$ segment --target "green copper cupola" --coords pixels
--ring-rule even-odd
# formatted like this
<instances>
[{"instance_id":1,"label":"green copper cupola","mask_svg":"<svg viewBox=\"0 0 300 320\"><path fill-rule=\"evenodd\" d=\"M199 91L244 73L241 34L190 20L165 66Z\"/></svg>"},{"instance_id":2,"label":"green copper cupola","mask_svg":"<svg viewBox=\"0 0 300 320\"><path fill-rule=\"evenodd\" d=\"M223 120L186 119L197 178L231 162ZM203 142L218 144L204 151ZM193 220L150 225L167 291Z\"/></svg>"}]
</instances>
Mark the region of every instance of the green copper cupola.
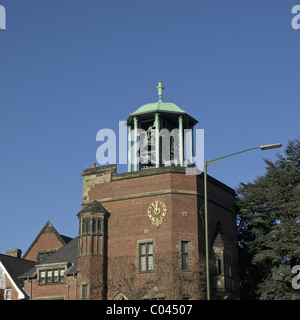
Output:
<instances>
[{"instance_id":1,"label":"green copper cupola","mask_svg":"<svg viewBox=\"0 0 300 320\"><path fill-rule=\"evenodd\" d=\"M154 167L171 166L186 166L185 151L185 141L186 133L190 131L190 160L194 157L194 138L193 127L199 122L173 103L162 101L164 86L160 80L156 88L158 92L158 102L145 104L129 115L127 119L128 135L128 172L136 171Z\"/></svg>"}]
</instances>

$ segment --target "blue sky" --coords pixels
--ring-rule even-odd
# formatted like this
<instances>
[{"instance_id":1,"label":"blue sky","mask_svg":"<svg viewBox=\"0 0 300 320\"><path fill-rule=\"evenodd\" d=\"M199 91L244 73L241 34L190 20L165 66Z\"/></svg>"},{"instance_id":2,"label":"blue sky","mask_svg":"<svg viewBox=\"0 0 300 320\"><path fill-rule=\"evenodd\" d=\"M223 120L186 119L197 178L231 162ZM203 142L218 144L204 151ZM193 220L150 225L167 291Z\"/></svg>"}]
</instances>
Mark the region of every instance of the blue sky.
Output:
<instances>
[{"instance_id":1,"label":"blue sky","mask_svg":"<svg viewBox=\"0 0 300 320\"><path fill-rule=\"evenodd\" d=\"M49 219L61 234L75 237L78 231L77 213L81 210L82 188L82 170L96 162L96 151L100 144L96 139L97 131L106 127L117 131L118 123L143 104L157 101L156 83L161 79L165 87L163 100L175 103L199 121L196 128L205 130L205 159L209 160L231 153L263 144L282 142L284 148L270 151L253 151L212 164L209 168L209 174L235 189L241 181L247 183L265 172L264 157L274 160L277 152L282 153L288 141L299 137L299 73L300 31L292 28L292 7L300 1L272 0L184 0L62 0L0 0L0 4L6 7L7 30L0 30L0 195L1 202L0 219L0 252L4 253L9 248L22 248L23 254Z\"/></svg>"}]
</instances>

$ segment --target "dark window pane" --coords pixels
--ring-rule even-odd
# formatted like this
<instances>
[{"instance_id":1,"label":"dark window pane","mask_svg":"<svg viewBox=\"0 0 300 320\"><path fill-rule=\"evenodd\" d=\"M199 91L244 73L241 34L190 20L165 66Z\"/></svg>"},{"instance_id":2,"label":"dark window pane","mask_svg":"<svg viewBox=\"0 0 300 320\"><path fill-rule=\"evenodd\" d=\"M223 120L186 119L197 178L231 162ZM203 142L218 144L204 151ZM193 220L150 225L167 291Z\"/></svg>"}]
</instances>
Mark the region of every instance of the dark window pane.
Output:
<instances>
[{"instance_id":1,"label":"dark window pane","mask_svg":"<svg viewBox=\"0 0 300 320\"><path fill-rule=\"evenodd\" d=\"M181 249L182 253L187 253L188 251L188 242L186 241L182 241L181 244Z\"/></svg>"},{"instance_id":2,"label":"dark window pane","mask_svg":"<svg viewBox=\"0 0 300 320\"><path fill-rule=\"evenodd\" d=\"M86 299L87 297L87 285L83 285L82 288L82 299Z\"/></svg>"},{"instance_id":3,"label":"dark window pane","mask_svg":"<svg viewBox=\"0 0 300 320\"><path fill-rule=\"evenodd\" d=\"M184 270L188 269L188 256L187 254L183 254L182 257L182 269Z\"/></svg>"},{"instance_id":4,"label":"dark window pane","mask_svg":"<svg viewBox=\"0 0 300 320\"><path fill-rule=\"evenodd\" d=\"M92 232L95 233L96 233L96 221L97 220L93 219L92 224Z\"/></svg>"},{"instance_id":5,"label":"dark window pane","mask_svg":"<svg viewBox=\"0 0 300 320\"><path fill-rule=\"evenodd\" d=\"M182 241L181 243L181 247L182 263L182 268L183 270L187 270L188 268L188 241Z\"/></svg>"}]
</instances>

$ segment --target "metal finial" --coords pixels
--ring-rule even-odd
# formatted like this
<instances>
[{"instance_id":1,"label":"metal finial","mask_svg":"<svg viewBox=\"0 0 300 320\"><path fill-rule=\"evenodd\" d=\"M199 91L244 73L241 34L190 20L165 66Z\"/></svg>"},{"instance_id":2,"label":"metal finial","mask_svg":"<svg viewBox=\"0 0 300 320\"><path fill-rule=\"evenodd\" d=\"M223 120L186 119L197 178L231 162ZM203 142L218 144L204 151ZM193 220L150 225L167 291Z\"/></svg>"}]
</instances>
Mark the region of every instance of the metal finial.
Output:
<instances>
[{"instance_id":1,"label":"metal finial","mask_svg":"<svg viewBox=\"0 0 300 320\"><path fill-rule=\"evenodd\" d=\"M162 100L162 95L164 88L163 84L162 86L162 82L160 79L158 86L156 87L158 91L159 99L160 103Z\"/></svg>"}]
</instances>

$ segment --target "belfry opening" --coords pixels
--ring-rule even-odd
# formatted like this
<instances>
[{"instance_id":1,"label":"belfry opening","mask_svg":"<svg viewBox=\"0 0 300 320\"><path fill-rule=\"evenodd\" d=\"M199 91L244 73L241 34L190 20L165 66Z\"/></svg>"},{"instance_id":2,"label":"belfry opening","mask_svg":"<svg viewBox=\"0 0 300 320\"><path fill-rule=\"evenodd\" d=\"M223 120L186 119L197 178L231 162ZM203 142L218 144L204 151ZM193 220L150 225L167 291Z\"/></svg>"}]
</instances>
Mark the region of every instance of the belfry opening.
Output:
<instances>
[{"instance_id":1,"label":"belfry opening","mask_svg":"<svg viewBox=\"0 0 300 320\"><path fill-rule=\"evenodd\" d=\"M199 122L174 103L166 102L162 101L164 87L160 80L157 87L159 100L157 102L145 104L129 115L126 122L128 129L128 172L168 166L178 166L182 167L193 166L194 152L194 126ZM189 156L186 151L187 143L189 144Z\"/></svg>"}]
</instances>

